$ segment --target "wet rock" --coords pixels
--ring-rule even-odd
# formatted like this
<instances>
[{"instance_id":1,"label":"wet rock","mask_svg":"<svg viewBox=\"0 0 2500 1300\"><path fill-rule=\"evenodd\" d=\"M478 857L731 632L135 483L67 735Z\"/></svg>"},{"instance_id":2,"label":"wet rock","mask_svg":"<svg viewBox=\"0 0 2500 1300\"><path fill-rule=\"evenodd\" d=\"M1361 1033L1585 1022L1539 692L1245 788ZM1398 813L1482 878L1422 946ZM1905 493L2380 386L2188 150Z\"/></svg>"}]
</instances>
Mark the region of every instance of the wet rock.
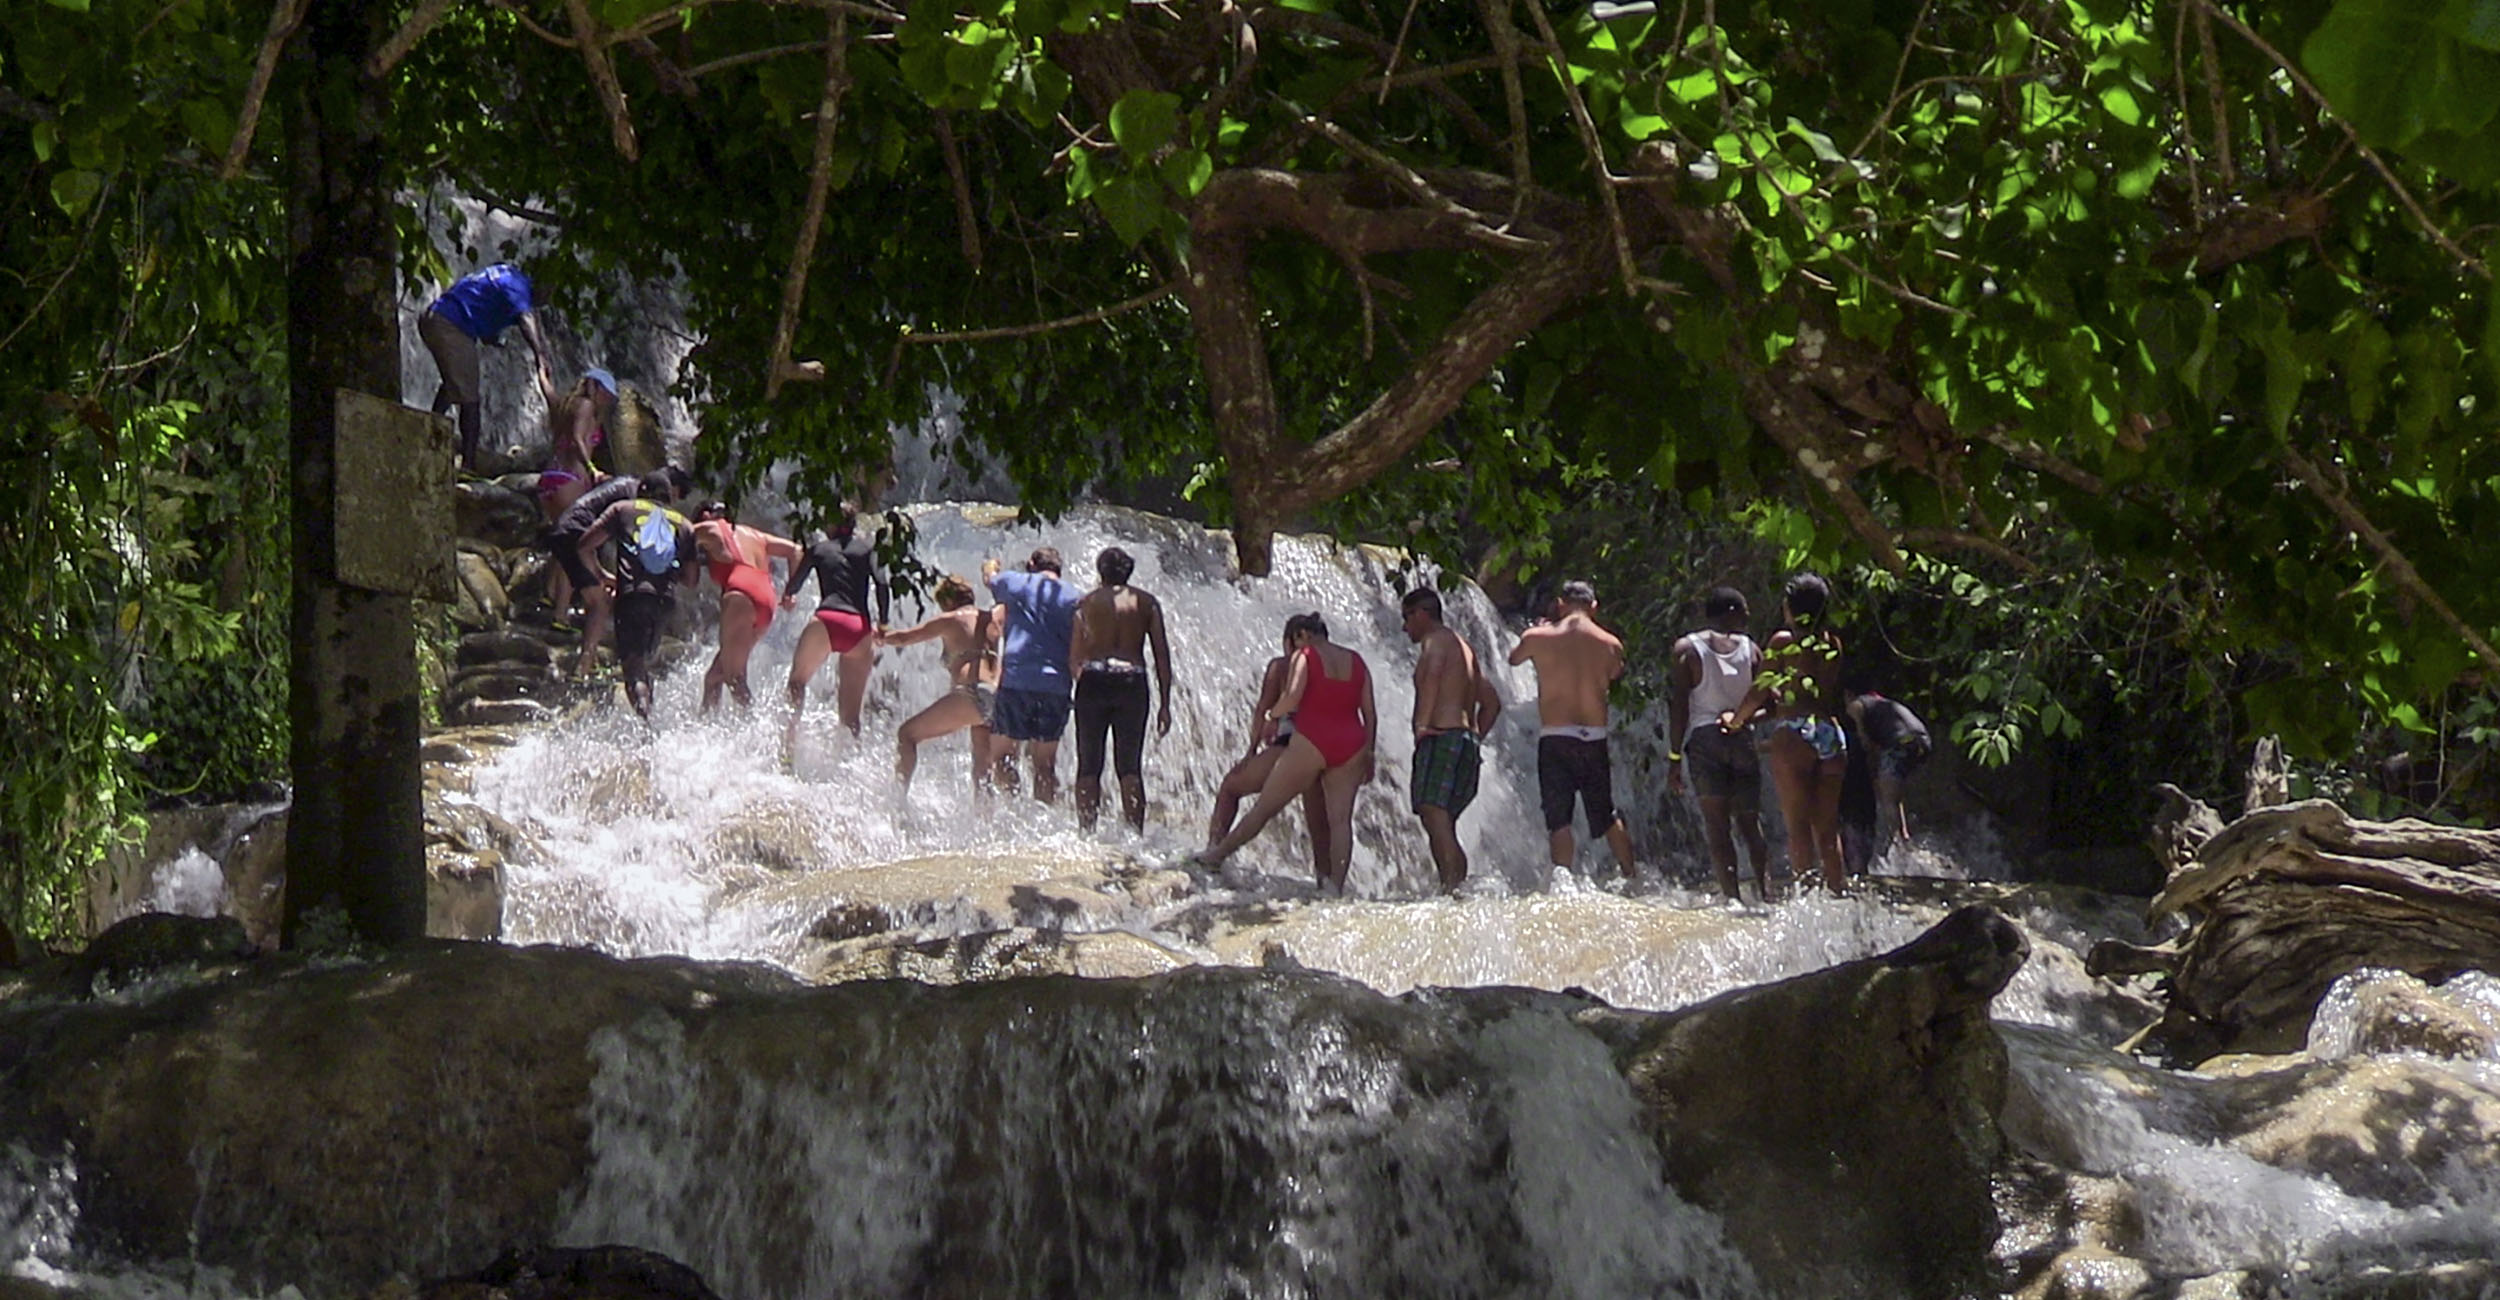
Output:
<instances>
[{"instance_id":1,"label":"wet rock","mask_svg":"<svg viewBox=\"0 0 2500 1300\"><path fill-rule=\"evenodd\" d=\"M519 699L549 700L563 693L564 683L548 665L526 666L497 663L461 669L441 696L441 707L447 716L458 714L469 701L481 699Z\"/></svg>"},{"instance_id":2,"label":"wet rock","mask_svg":"<svg viewBox=\"0 0 2500 1300\"><path fill-rule=\"evenodd\" d=\"M512 629L465 634L458 643L456 654L458 664L465 668L488 665L507 664L544 667L552 662L552 652L545 640Z\"/></svg>"},{"instance_id":3,"label":"wet rock","mask_svg":"<svg viewBox=\"0 0 2500 1300\"><path fill-rule=\"evenodd\" d=\"M250 958L255 951L241 922L231 917L195 917L151 911L115 923L70 960L65 972L74 985L82 987L122 985L151 974L178 969L230 964Z\"/></svg>"},{"instance_id":4,"label":"wet rock","mask_svg":"<svg viewBox=\"0 0 2500 1300\"><path fill-rule=\"evenodd\" d=\"M463 726L509 726L538 724L554 720L560 714L547 705L530 699L490 699L478 698L465 701L451 720Z\"/></svg>"},{"instance_id":5,"label":"wet rock","mask_svg":"<svg viewBox=\"0 0 2500 1300\"><path fill-rule=\"evenodd\" d=\"M696 1271L654 1252L619 1244L586 1248L549 1248L508 1254L483 1270L467 1276L429 1284L418 1293L417 1300L717 1300Z\"/></svg>"},{"instance_id":6,"label":"wet rock","mask_svg":"<svg viewBox=\"0 0 2500 1300\"><path fill-rule=\"evenodd\" d=\"M450 611L453 621L461 627L473 630L487 630L501 625L509 613L509 600L501 583L485 560L475 554L464 551L457 556L458 595Z\"/></svg>"},{"instance_id":7,"label":"wet rock","mask_svg":"<svg viewBox=\"0 0 2500 1300\"><path fill-rule=\"evenodd\" d=\"M2293 1050L2304 1042L2318 1002L2335 980L2361 968L2382 968L2440 981L2466 970L2500 970L2500 831L2461 829L2408 820L2389 823L2357 822L2331 803L2313 800L2265 809L2243 818L2202 846L2196 861L2178 873L2152 905L2154 916L2181 912L2198 918L2172 982L2167 1008L2148 1043L2174 1060L2190 1062L2226 1052Z\"/></svg>"},{"instance_id":8,"label":"wet rock","mask_svg":"<svg viewBox=\"0 0 2500 1300\"><path fill-rule=\"evenodd\" d=\"M1617 1054L1657 1133L1670 1181L1683 1195L1724 1216L1730 1238L1765 1275L1797 1279L1793 1293L1833 1296L1949 1295L1982 1284L1997 1226L1990 1181L2004 1146L1995 1117L2005 1098L2006 1052L1988 1020L1988 1004L2024 961L2028 948L2017 927L1993 911L1972 906L1892 953L1722 997L1645 1022L1633 1022ZM1591 1013L1602 1024L1621 1013Z\"/></svg>"},{"instance_id":9,"label":"wet rock","mask_svg":"<svg viewBox=\"0 0 2500 1300\"><path fill-rule=\"evenodd\" d=\"M477 752L462 742L439 735L424 742L420 749L420 761L425 764L442 765L464 765L475 762L478 757Z\"/></svg>"},{"instance_id":10,"label":"wet rock","mask_svg":"<svg viewBox=\"0 0 2500 1300\"><path fill-rule=\"evenodd\" d=\"M811 870L823 864L820 833L810 808L795 801L760 799L748 803L724 819L710 842L709 856L716 862L756 864L777 871L795 872Z\"/></svg>"},{"instance_id":11,"label":"wet rock","mask_svg":"<svg viewBox=\"0 0 2500 1300\"><path fill-rule=\"evenodd\" d=\"M493 848L465 850L439 843L427 846L427 932L428 937L492 941L501 937L504 897L503 855Z\"/></svg>"},{"instance_id":12,"label":"wet rock","mask_svg":"<svg viewBox=\"0 0 2500 1300\"><path fill-rule=\"evenodd\" d=\"M435 733L429 742L455 744L474 750L510 748L522 739L518 733L497 725L477 725L445 729Z\"/></svg>"},{"instance_id":13,"label":"wet rock","mask_svg":"<svg viewBox=\"0 0 2500 1300\"><path fill-rule=\"evenodd\" d=\"M421 765L421 781L425 797L430 801L449 795L467 796L474 793L474 778L464 765L427 762Z\"/></svg>"},{"instance_id":14,"label":"wet rock","mask_svg":"<svg viewBox=\"0 0 2500 1300\"><path fill-rule=\"evenodd\" d=\"M637 475L659 468L667 462L667 453L657 414L649 399L634 385L628 384L620 395L610 427L610 438L606 450L612 458L613 473Z\"/></svg>"},{"instance_id":15,"label":"wet rock","mask_svg":"<svg viewBox=\"0 0 2500 1300\"><path fill-rule=\"evenodd\" d=\"M533 550L512 552L509 557L507 591L517 608L544 605L551 599L553 575L558 572L555 563L546 552Z\"/></svg>"},{"instance_id":16,"label":"wet rock","mask_svg":"<svg viewBox=\"0 0 2500 1300\"><path fill-rule=\"evenodd\" d=\"M504 549L530 545L545 526L534 497L498 482L467 480L455 487L455 524L460 537Z\"/></svg>"},{"instance_id":17,"label":"wet rock","mask_svg":"<svg viewBox=\"0 0 2500 1300\"><path fill-rule=\"evenodd\" d=\"M2306 1066L2217 1083L2213 1095L2226 1117L2222 1133L2231 1146L2267 1164L2326 1179L2349 1193L2400 1206L2416 1206L2500 1185L2500 1086L2414 1057L2368 1057Z\"/></svg>"},{"instance_id":18,"label":"wet rock","mask_svg":"<svg viewBox=\"0 0 2500 1300\"><path fill-rule=\"evenodd\" d=\"M812 951L801 966L801 975L815 983L896 978L943 986L1032 976L1063 975L1095 979L1130 978L1159 974L1195 964L1194 959L1145 937L1122 931L1071 934L1045 929L1020 928L915 940L883 931L869 931L865 937L829 943Z\"/></svg>"},{"instance_id":19,"label":"wet rock","mask_svg":"<svg viewBox=\"0 0 2500 1300\"><path fill-rule=\"evenodd\" d=\"M2042 1285L2025 1293L2026 1297L2036 1295L2041 1300L2148 1300L2160 1294L2152 1271L2144 1262L2092 1248L2079 1248L2059 1257L2051 1264Z\"/></svg>"},{"instance_id":20,"label":"wet rock","mask_svg":"<svg viewBox=\"0 0 2500 1300\"><path fill-rule=\"evenodd\" d=\"M226 911L243 925L249 943L261 951L275 950L282 941L284 919L288 817L282 808L260 818L238 834L220 862L227 893Z\"/></svg>"},{"instance_id":21,"label":"wet rock","mask_svg":"<svg viewBox=\"0 0 2500 1300\"><path fill-rule=\"evenodd\" d=\"M2341 991L2349 1001L2348 1053L2374 1055L2413 1053L2448 1059L2491 1059L2500 1056L2500 1025L2487 1002L2448 997L2410 975L2388 974L2355 983Z\"/></svg>"}]
</instances>

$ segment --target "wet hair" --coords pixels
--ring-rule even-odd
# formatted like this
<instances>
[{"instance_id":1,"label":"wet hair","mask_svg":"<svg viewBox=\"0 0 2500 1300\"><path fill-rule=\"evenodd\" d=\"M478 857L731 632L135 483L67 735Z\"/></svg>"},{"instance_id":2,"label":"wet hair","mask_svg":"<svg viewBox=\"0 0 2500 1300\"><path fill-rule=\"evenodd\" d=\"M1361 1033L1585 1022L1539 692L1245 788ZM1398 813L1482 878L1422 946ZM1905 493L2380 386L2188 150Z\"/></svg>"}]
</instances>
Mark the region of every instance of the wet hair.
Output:
<instances>
[{"instance_id":1,"label":"wet hair","mask_svg":"<svg viewBox=\"0 0 2500 1300\"><path fill-rule=\"evenodd\" d=\"M970 582L960 574L949 574L938 583L934 590L934 597L941 610L952 611L973 604L975 600L974 590Z\"/></svg>"},{"instance_id":2,"label":"wet hair","mask_svg":"<svg viewBox=\"0 0 2500 1300\"><path fill-rule=\"evenodd\" d=\"M1704 598L1703 609L1705 616L1714 620L1726 616L1748 613L1748 602L1741 592L1729 586L1720 586L1712 589Z\"/></svg>"},{"instance_id":3,"label":"wet hair","mask_svg":"<svg viewBox=\"0 0 2500 1300\"><path fill-rule=\"evenodd\" d=\"M1062 555L1056 547L1043 546L1035 549L1027 560L1027 570L1033 572L1047 571L1057 575L1064 572Z\"/></svg>"},{"instance_id":4,"label":"wet hair","mask_svg":"<svg viewBox=\"0 0 2500 1300\"><path fill-rule=\"evenodd\" d=\"M1583 580L1571 580L1563 583L1559 591L1558 599L1564 604L1592 607L1597 603L1597 596L1593 584Z\"/></svg>"},{"instance_id":5,"label":"wet hair","mask_svg":"<svg viewBox=\"0 0 2500 1300\"><path fill-rule=\"evenodd\" d=\"M1135 561L1124 549L1115 546L1104 549L1098 556L1096 562L1096 572L1102 582L1112 585L1125 585L1134 572Z\"/></svg>"},{"instance_id":6,"label":"wet hair","mask_svg":"<svg viewBox=\"0 0 2500 1300\"><path fill-rule=\"evenodd\" d=\"M1410 613L1419 608L1424 609L1437 623L1443 619L1443 607L1440 594L1432 588L1418 587L1406 593L1401 602L1402 613Z\"/></svg>"},{"instance_id":7,"label":"wet hair","mask_svg":"<svg viewBox=\"0 0 2500 1300\"><path fill-rule=\"evenodd\" d=\"M683 498L692 494L696 483L689 472L681 467L671 464L656 472L665 474L672 486L675 498Z\"/></svg>"},{"instance_id":8,"label":"wet hair","mask_svg":"<svg viewBox=\"0 0 2500 1300\"><path fill-rule=\"evenodd\" d=\"M840 502L835 509L832 519L826 530L830 536L838 538L850 536L855 530L857 519L857 510L853 503L846 499Z\"/></svg>"},{"instance_id":9,"label":"wet hair","mask_svg":"<svg viewBox=\"0 0 2500 1300\"><path fill-rule=\"evenodd\" d=\"M1285 631L1287 637L1306 633L1322 639L1329 638L1329 629L1324 619L1317 611L1292 615L1286 622Z\"/></svg>"},{"instance_id":10,"label":"wet hair","mask_svg":"<svg viewBox=\"0 0 2500 1300\"><path fill-rule=\"evenodd\" d=\"M1783 587L1783 598L1792 621L1800 628L1815 626L1822 622L1830 597L1830 587L1824 578L1811 572L1802 572L1791 577Z\"/></svg>"},{"instance_id":11,"label":"wet hair","mask_svg":"<svg viewBox=\"0 0 2500 1300\"><path fill-rule=\"evenodd\" d=\"M716 499L706 502L697 509L695 517L699 520L712 520L717 519L726 521L731 519L731 512L726 502Z\"/></svg>"},{"instance_id":12,"label":"wet hair","mask_svg":"<svg viewBox=\"0 0 2500 1300\"><path fill-rule=\"evenodd\" d=\"M637 484L638 495L645 498L672 502L683 495L677 479L666 469L659 469L641 475Z\"/></svg>"}]
</instances>

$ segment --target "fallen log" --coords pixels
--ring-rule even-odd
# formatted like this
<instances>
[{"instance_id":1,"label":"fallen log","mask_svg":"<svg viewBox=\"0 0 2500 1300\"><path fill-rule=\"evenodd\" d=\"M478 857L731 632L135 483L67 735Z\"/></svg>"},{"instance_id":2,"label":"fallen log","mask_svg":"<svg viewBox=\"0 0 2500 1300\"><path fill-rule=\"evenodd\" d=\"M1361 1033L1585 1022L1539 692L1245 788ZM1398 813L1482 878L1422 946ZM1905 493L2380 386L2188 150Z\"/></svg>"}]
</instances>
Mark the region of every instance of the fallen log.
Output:
<instances>
[{"instance_id":1,"label":"fallen log","mask_svg":"<svg viewBox=\"0 0 2500 1300\"><path fill-rule=\"evenodd\" d=\"M2284 1052L2302 1047L2317 1004L2333 981L2364 966L2399 971L2436 983L2468 969L2500 970L2500 832L2441 826L2416 820L2379 823L2354 820L2332 802L2314 800L2257 810L2206 842L2150 906L2154 919L2179 911L2197 918L2170 983L2168 1010L2144 1042L2176 1061L2193 1062L2224 1052Z\"/></svg>"}]
</instances>

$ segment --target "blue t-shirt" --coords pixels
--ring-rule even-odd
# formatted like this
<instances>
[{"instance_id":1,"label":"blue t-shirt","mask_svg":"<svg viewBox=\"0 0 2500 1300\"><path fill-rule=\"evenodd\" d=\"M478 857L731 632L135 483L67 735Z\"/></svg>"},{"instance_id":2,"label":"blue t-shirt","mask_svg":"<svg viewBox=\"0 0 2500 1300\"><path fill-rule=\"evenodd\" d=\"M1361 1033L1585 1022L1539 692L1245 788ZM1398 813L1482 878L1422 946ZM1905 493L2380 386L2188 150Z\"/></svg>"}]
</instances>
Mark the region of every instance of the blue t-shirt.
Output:
<instances>
[{"instance_id":1,"label":"blue t-shirt","mask_svg":"<svg viewBox=\"0 0 2500 1300\"><path fill-rule=\"evenodd\" d=\"M526 274L511 264L501 262L460 278L434 302L431 308L473 339L488 343L533 310L532 285Z\"/></svg>"},{"instance_id":2,"label":"blue t-shirt","mask_svg":"<svg viewBox=\"0 0 2500 1300\"><path fill-rule=\"evenodd\" d=\"M1052 573L1002 572L990 580L991 591L1009 611L1003 637L1001 688L1067 694L1070 690L1068 663L1074 615L1081 593Z\"/></svg>"}]
</instances>

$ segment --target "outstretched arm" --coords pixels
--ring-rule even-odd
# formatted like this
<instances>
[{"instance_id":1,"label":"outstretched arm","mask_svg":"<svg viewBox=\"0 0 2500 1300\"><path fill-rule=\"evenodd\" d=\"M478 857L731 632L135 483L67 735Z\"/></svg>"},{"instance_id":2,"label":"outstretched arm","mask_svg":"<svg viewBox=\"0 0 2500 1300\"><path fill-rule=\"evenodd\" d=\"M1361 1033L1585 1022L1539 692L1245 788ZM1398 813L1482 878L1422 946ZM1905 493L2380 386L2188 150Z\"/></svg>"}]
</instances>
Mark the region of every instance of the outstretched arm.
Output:
<instances>
[{"instance_id":1,"label":"outstretched arm","mask_svg":"<svg viewBox=\"0 0 2500 1300\"><path fill-rule=\"evenodd\" d=\"M1531 661L1534 639L1539 635L1537 629L1532 627L1522 633L1508 654L1507 661L1511 666L1517 666Z\"/></svg>"},{"instance_id":2,"label":"outstretched arm","mask_svg":"<svg viewBox=\"0 0 2500 1300\"><path fill-rule=\"evenodd\" d=\"M795 602L796 594L814 570L814 563L802 553L801 557L792 563L785 580L782 595L782 606L789 609Z\"/></svg>"},{"instance_id":3,"label":"outstretched arm","mask_svg":"<svg viewBox=\"0 0 2500 1300\"><path fill-rule=\"evenodd\" d=\"M536 376L547 406L552 409L557 398L548 361L549 352L535 310L521 313L520 324L536 365Z\"/></svg>"},{"instance_id":4,"label":"outstretched arm","mask_svg":"<svg viewBox=\"0 0 2500 1300\"><path fill-rule=\"evenodd\" d=\"M1093 602L1090 596L1080 601L1073 614L1066 669L1072 686L1082 678L1085 664L1091 659L1092 642Z\"/></svg>"},{"instance_id":5,"label":"outstretched arm","mask_svg":"<svg viewBox=\"0 0 2500 1300\"><path fill-rule=\"evenodd\" d=\"M885 633L882 638L887 645L907 645L930 639L941 635L945 625L952 621L952 614L939 614L911 628Z\"/></svg>"}]
</instances>

